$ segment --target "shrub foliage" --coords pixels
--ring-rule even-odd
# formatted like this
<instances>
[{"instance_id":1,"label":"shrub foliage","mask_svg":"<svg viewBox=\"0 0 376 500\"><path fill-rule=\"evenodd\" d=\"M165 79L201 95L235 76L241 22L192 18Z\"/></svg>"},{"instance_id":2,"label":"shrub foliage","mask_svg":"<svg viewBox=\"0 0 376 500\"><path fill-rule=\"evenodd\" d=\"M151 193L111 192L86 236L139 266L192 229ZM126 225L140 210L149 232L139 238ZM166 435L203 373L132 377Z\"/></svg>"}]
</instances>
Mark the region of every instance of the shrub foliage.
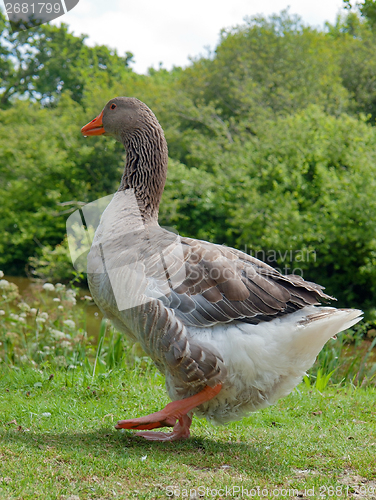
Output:
<instances>
[{"instance_id":1,"label":"shrub foliage","mask_svg":"<svg viewBox=\"0 0 376 500\"><path fill-rule=\"evenodd\" d=\"M245 23L222 32L220 42L213 53L193 60L187 68L150 70L147 75L138 75L131 70L132 54L121 56L104 46L88 47L83 36L75 37L64 24L59 27L47 25L13 35L9 33L4 16L0 14L0 266L9 274L22 274L30 258L35 268L49 269L57 280L69 275L61 246L54 250L64 239L66 217L81 204L114 192L120 180L124 156L122 147L109 138L82 138L79 128L98 114L106 100L116 95L136 96L152 108L163 126L169 144L170 160L168 179L161 208L161 223L187 235L237 247L260 257L285 272L302 272L305 278L326 285L328 293L337 296L339 304L364 307L372 317L376 294L376 203L375 199L376 143L375 126L376 38L372 15L364 8L358 14L351 11L323 30L311 28L287 12L268 18L249 18ZM58 256L62 265L49 265Z\"/></svg>"}]
</instances>

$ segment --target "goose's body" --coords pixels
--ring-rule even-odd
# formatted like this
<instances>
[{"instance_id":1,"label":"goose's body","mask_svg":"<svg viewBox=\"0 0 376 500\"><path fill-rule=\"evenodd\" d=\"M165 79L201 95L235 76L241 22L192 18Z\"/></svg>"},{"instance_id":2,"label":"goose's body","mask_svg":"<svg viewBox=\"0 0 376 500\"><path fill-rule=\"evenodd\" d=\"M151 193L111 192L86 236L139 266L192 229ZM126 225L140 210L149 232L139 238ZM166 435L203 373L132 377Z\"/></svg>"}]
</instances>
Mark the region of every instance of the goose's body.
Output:
<instances>
[{"instance_id":1,"label":"goose's body","mask_svg":"<svg viewBox=\"0 0 376 500\"><path fill-rule=\"evenodd\" d=\"M266 264L240 251L206 242L180 237L158 226L158 208L165 181L167 166L167 148L161 127L149 108L135 98L117 98L111 100L98 117L83 128L84 135L110 134L122 141L127 151L126 167L120 188L102 216L88 259L89 286L94 300L120 331L139 342L166 377L166 386L173 402L163 410L147 417L119 422L118 427L148 429L178 423L171 434L144 432L140 434L149 439L180 439L189 436L190 411L218 423L224 423L241 418L248 413L272 404L292 390L311 366L324 344L332 337L360 320L361 311L320 306L321 301L330 299L320 286L293 275L284 276Z\"/></svg>"}]
</instances>

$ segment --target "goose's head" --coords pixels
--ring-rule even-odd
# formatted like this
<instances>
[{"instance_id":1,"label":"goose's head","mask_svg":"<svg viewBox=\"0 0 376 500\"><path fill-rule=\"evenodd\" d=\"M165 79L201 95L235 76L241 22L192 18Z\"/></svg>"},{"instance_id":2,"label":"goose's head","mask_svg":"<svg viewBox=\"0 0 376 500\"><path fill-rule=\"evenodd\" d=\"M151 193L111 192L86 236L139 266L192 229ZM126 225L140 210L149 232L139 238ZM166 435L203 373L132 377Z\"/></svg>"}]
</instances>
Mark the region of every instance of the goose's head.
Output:
<instances>
[{"instance_id":1,"label":"goose's head","mask_svg":"<svg viewBox=\"0 0 376 500\"><path fill-rule=\"evenodd\" d=\"M151 126L154 128L160 128L159 124L155 116L149 108L142 102L136 98L124 97L117 97L110 100L99 115L81 129L83 136L102 135L108 135L123 143L125 138L133 135L135 131L146 130Z\"/></svg>"},{"instance_id":2,"label":"goose's head","mask_svg":"<svg viewBox=\"0 0 376 500\"><path fill-rule=\"evenodd\" d=\"M108 135L123 143L126 151L125 167L119 190L133 189L136 196L138 205L144 220L151 219L156 222L158 216L158 208L165 184L167 172L168 154L167 144L161 127L153 112L142 102L136 98L124 97L117 97L110 100L99 115L81 129L83 136Z\"/></svg>"}]
</instances>

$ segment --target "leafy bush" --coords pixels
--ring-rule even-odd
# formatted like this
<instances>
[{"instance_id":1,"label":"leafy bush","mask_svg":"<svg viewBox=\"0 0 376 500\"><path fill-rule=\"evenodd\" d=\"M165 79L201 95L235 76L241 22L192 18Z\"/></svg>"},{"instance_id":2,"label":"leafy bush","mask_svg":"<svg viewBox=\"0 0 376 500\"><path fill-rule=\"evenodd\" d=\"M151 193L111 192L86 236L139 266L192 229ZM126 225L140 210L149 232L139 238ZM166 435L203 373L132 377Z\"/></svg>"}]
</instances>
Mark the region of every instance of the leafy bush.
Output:
<instances>
[{"instance_id":1,"label":"leafy bush","mask_svg":"<svg viewBox=\"0 0 376 500\"><path fill-rule=\"evenodd\" d=\"M294 272L301 274L307 279L326 286L328 293L339 298L339 305L362 307L370 311L374 310L376 295L375 237L376 203L376 131L366 121L343 114L337 117L330 116L318 107L312 106L303 111L267 122L248 142L236 141L223 147L217 140L197 137L191 146L190 154L201 167L201 171L172 162L161 210L161 220L175 226L181 233L237 247L277 267L286 274ZM369 319L375 320L371 313Z\"/></svg>"},{"instance_id":2,"label":"leafy bush","mask_svg":"<svg viewBox=\"0 0 376 500\"><path fill-rule=\"evenodd\" d=\"M0 370L2 364L17 369L32 367L39 369L49 368L66 370L73 373L77 369L84 373L85 377L100 375L106 376L115 368L131 368L139 373L152 369L153 362L147 357L138 344L133 345L120 333L113 328L108 320L103 319L97 336L88 336L87 325L87 308L93 305L92 299L89 295L80 296L77 289L60 283L39 285L31 297L21 297L16 284L0 278ZM78 299L82 304L77 304Z\"/></svg>"},{"instance_id":3,"label":"leafy bush","mask_svg":"<svg viewBox=\"0 0 376 500\"><path fill-rule=\"evenodd\" d=\"M62 281L64 282L73 280L76 276L76 272L72 265L72 263L67 245L67 240L65 239L62 243L53 248L49 245L42 247L40 256L33 256L29 258L29 263L32 275L37 278L54 282Z\"/></svg>"},{"instance_id":4,"label":"leafy bush","mask_svg":"<svg viewBox=\"0 0 376 500\"><path fill-rule=\"evenodd\" d=\"M115 192L121 178L124 156L122 146L110 138L84 139L80 133L81 126L98 114L105 101L115 95L133 95L145 101L155 112L165 130L171 158L167 184L161 207L161 224L173 227L182 234L234 246L254 254L287 273L295 271L321 284L345 306L357 306L367 310L369 320L376 321L376 271L375 130L372 125L375 114L376 36L369 22L351 12L323 31L304 26L298 18L283 12L278 16L249 18L245 24L223 31L220 42L214 53L197 59L185 69L150 71L148 75L137 75L129 68L130 54L123 58L105 47L87 48L82 37L75 37L66 27L42 26L29 32L9 35L4 16L0 14L0 71L4 84L1 88L0 168L0 266L10 274L22 274L30 257L36 272L42 276L60 280L69 276L69 265L63 250L66 217L84 203ZM60 60L70 54L75 64L62 65ZM44 59L48 53L53 55L51 60Z\"/></svg>"}]
</instances>

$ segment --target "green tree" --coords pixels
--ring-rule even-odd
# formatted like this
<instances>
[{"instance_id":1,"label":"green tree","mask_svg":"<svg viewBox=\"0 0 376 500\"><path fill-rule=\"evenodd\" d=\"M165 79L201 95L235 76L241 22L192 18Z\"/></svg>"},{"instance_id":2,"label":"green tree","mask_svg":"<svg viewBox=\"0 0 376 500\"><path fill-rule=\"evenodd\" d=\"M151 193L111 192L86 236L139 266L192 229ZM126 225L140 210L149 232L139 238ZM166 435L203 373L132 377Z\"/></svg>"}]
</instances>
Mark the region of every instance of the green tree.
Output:
<instances>
[{"instance_id":1,"label":"green tree","mask_svg":"<svg viewBox=\"0 0 376 500\"><path fill-rule=\"evenodd\" d=\"M350 98L347 107L347 111L358 115L362 113L368 115L370 122L374 124L376 116L376 62L374 56L376 48L376 32L371 28L370 24L364 21L356 12L350 11L344 16L339 16L335 24L333 25L328 24L328 37L333 39L336 49L340 71L339 72L343 86L347 89Z\"/></svg>"},{"instance_id":2,"label":"green tree","mask_svg":"<svg viewBox=\"0 0 376 500\"><path fill-rule=\"evenodd\" d=\"M376 24L376 0L364 0L363 3L356 2L354 6L357 11L358 9L360 13L369 23L373 28ZM344 5L345 9L350 10L354 10L350 0L343 0Z\"/></svg>"},{"instance_id":3,"label":"green tree","mask_svg":"<svg viewBox=\"0 0 376 500\"><path fill-rule=\"evenodd\" d=\"M26 96L41 101L45 104L51 104L66 90L70 91L72 99L78 102L82 101L85 88L91 85L93 81L100 82L102 86L113 85L125 71L130 71L129 65L133 56L129 51L124 57L118 55L116 50L111 50L105 46L88 47L85 43L86 35L76 36L69 32L68 26L62 23L59 27L47 24L11 35L7 28L2 15L0 23L0 47L8 47L5 60L7 65L14 61L11 71L2 72L2 89L0 93L0 102L3 107L9 105L12 96Z\"/></svg>"},{"instance_id":4,"label":"green tree","mask_svg":"<svg viewBox=\"0 0 376 500\"><path fill-rule=\"evenodd\" d=\"M349 304L372 307L376 291L375 253L376 235L376 203L374 195L376 187L376 133L374 128L363 121L344 114L334 117L313 106L303 111L265 123L263 129L246 143L236 142L226 151L218 149L213 175L212 198L214 205L211 210L215 217L222 213L222 222L214 225L216 230L211 236L214 241L226 243L261 256L271 256L270 263L289 273L296 267L303 271L305 278L325 285L330 293L339 298L341 305Z\"/></svg>"},{"instance_id":5,"label":"green tree","mask_svg":"<svg viewBox=\"0 0 376 500\"><path fill-rule=\"evenodd\" d=\"M87 48L85 37L75 37L65 25L58 27L46 25L14 35L8 34L4 17L0 15L0 100L0 267L9 272L21 272L31 255L37 268L45 272L67 272L63 245L66 217L81 204L112 193L117 189L123 168L124 152L122 146L109 138L83 139L79 128L99 113L106 101L116 95L134 96L146 102L156 114L164 129L169 146L170 166L160 214L161 224L173 227L182 234L234 246L257 255L287 273L299 267L306 278L326 285L328 292L338 297L341 305L358 305L372 310L376 298L375 171L376 132L373 124L376 117L376 38L370 20L362 13L352 10L321 31L303 25L301 21L285 12L267 19L260 17L249 19L244 24L222 32L220 43L213 53L194 61L186 68L150 70L147 75L139 75L130 70L130 54L121 57L106 47Z\"/></svg>"},{"instance_id":6,"label":"green tree","mask_svg":"<svg viewBox=\"0 0 376 500\"><path fill-rule=\"evenodd\" d=\"M201 58L185 71L182 81L185 90L193 96L196 105L201 101L214 103L215 107L220 110L222 118L236 120L243 119L252 121L256 117L268 117L278 114L290 113L305 107L309 104L318 104L330 112L335 114L342 111L347 101L347 94L342 85L336 55L329 38L323 33L303 25L299 18L289 16L286 10L280 15L266 19L262 17L254 17L247 19L246 24L222 31L221 40L212 57Z\"/></svg>"},{"instance_id":7,"label":"green tree","mask_svg":"<svg viewBox=\"0 0 376 500\"><path fill-rule=\"evenodd\" d=\"M56 245L64 239L66 216L78 206L77 202L88 202L115 191L117 183L120 179L122 167L121 146L109 140L106 148L94 142L90 144L81 136L78 124L88 121L82 108L66 95L55 109L42 109L37 103L31 104L26 101L18 101L9 109L0 111L0 235L0 267L14 273L22 272L29 256L34 254L37 249L45 244Z\"/></svg>"}]
</instances>

